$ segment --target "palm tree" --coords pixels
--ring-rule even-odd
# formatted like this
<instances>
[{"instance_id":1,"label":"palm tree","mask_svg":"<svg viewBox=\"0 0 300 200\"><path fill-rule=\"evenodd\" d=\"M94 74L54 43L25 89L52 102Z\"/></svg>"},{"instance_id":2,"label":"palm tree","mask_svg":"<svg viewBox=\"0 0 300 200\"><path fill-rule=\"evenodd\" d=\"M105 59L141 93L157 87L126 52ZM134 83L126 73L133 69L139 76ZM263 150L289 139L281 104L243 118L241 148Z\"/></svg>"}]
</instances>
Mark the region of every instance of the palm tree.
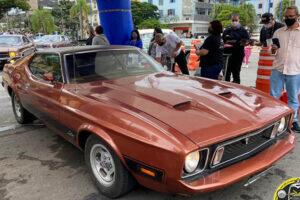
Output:
<instances>
[{"instance_id":1,"label":"palm tree","mask_svg":"<svg viewBox=\"0 0 300 200\"><path fill-rule=\"evenodd\" d=\"M49 10L39 9L34 11L30 18L31 25L34 32L50 33L53 33L56 29L54 21L54 18Z\"/></svg>"},{"instance_id":2,"label":"palm tree","mask_svg":"<svg viewBox=\"0 0 300 200\"><path fill-rule=\"evenodd\" d=\"M81 37L84 37L84 28L87 23L88 17L89 11L90 13L90 8L88 4L87 5L86 0L78 0L75 2L77 3L73 5L70 11L70 14L72 18L77 17L79 18L80 26L80 33Z\"/></svg>"}]
</instances>

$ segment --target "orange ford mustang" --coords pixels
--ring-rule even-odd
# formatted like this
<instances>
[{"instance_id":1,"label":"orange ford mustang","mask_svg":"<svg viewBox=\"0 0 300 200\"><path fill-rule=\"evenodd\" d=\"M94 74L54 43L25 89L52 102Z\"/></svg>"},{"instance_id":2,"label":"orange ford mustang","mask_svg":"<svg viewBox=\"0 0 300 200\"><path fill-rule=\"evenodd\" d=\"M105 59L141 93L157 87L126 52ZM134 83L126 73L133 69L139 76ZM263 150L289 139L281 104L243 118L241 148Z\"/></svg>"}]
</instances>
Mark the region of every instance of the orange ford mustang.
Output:
<instances>
[{"instance_id":1,"label":"orange ford mustang","mask_svg":"<svg viewBox=\"0 0 300 200\"><path fill-rule=\"evenodd\" d=\"M6 65L3 72L3 85L11 96L14 113L17 120L21 124L30 122L36 118L42 120L47 126L84 151L86 164L100 192L108 197L115 198L128 192L138 183L157 191L181 194L192 194L213 191L260 173L267 169L293 149L295 144L295 136L291 129L292 110L280 102L257 90L230 83L174 74L163 70L159 64L136 48L116 46L104 47L90 47L50 49L32 54L11 64Z\"/></svg>"}]
</instances>

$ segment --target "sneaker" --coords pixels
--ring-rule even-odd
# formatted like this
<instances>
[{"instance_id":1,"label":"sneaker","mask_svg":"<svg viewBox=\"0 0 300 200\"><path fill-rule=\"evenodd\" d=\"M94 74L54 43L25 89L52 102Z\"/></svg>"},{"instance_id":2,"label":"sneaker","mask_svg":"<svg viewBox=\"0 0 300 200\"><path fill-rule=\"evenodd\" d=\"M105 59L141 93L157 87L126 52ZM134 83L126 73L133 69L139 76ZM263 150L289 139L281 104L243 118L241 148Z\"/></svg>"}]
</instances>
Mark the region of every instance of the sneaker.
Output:
<instances>
[{"instance_id":1,"label":"sneaker","mask_svg":"<svg viewBox=\"0 0 300 200\"><path fill-rule=\"evenodd\" d=\"M292 130L297 133L300 133L300 127L298 122L293 122L292 126Z\"/></svg>"}]
</instances>

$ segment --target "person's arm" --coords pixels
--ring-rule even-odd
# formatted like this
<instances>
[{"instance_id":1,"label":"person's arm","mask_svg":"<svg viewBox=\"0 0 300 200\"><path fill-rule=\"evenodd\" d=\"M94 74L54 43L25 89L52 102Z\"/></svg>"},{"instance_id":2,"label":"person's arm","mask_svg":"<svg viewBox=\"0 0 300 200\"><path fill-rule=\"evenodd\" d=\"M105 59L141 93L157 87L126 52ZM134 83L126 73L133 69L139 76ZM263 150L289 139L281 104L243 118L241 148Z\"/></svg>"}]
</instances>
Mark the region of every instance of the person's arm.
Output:
<instances>
[{"instance_id":1,"label":"person's arm","mask_svg":"<svg viewBox=\"0 0 300 200\"><path fill-rule=\"evenodd\" d=\"M209 36L204 42L200 49L197 49L196 51L196 55L201 56L205 56L211 51L213 51L215 44L216 46L216 41L213 40L212 36Z\"/></svg>"},{"instance_id":2,"label":"person's arm","mask_svg":"<svg viewBox=\"0 0 300 200\"><path fill-rule=\"evenodd\" d=\"M279 48L277 45L273 44L271 50L273 55L274 53L275 55L275 57ZM279 33L278 29L277 32L276 30L273 36L273 38L275 38L279 39L278 36L279 38L278 31Z\"/></svg>"},{"instance_id":3,"label":"person's arm","mask_svg":"<svg viewBox=\"0 0 300 200\"><path fill-rule=\"evenodd\" d=\"M209 50L205 49L201 49L196 51L196 55L200 56L204 56L208 54L209 52Z\"/></svg>"},{"instance_id":4,"label":"person's arm","mask_svg":"<svg viewBox=\"0 0 300 200\"><path fill-rule=\"evenodd\" d=\"M170 34L169 36L168 34L168 38L173 42L176 43L176 46L174 50L173 51L172 56L175 57L177 56L177 53L178 51L181 47L183 43L178 36L174 34Z\"/></svg>"},{"instance_id":5,"label":"person's arm","mask_svg":"<svg viewBox=\"0 0 300 200\"><path fill-rule=\"evenodd\" d=\"M244 46L248 45L250 40L250 36L247 30L243 28L242 27L241 36L240 45L243 46Z\"/></svg>"}]
</instances>

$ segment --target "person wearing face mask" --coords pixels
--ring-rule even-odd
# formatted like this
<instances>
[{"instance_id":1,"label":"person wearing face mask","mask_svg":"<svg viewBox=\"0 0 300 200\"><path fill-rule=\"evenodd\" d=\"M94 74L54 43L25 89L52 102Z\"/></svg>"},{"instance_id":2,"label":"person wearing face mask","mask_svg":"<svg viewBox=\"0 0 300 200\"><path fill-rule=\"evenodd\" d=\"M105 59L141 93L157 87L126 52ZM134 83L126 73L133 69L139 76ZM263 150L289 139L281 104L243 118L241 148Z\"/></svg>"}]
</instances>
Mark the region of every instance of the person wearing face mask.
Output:
<instances>
[{"instance_id":1,"label":"person wearing face mask","mask_svg":"<svg viewBox=\"0 0 300 200\"><path fill-rule=\"evenodd\" d=\"M265 47L267 47L267 40L272 38L275 31L283 27L285 25L274 20L273 14L269 13L264 13L261 18L261 22L259 23L263 24L263 26L260 33L260 44Z\"/></svg>"},{"instance_id":2,"label":"person wearing face mask","mask_svg":"<svg viewBox=\"0 0 300 200\"><path fill-rule=\"evenodd\" d=\"M210 23L208 31L210 35L207 37L203 44L200 48L196 50L196 54L200 57L201 77L203 77L218 80L219 76L220 73L223 67L223 56L224 44L222 39L221 34L223 31L223 27L220 21L216 20L215 20L211 22Z\"/></svg>"},{"instance_id":3,"label":"person wearing face mask","mask_svg":"<svg viewBox=\"0 0 300 200\"><path fill-rule=\"evenodd\" d=\"M287 92L288 100L288 105L294 110L294 114L292 130L300 134L300 129L298 121L298 115L299 103L298 96L300 89L300 35L299 12L297 6L291 6L286 9L285 14L285 22L286 26L277 30L274 34L273 38L279 41L277 45L273 44L272 47L272 52L275 52L275 59L273 63L273 68L272 73L270 79L270 95L278 99L279 99L282 93L283 88L285 88Z\"/></svg>"},{"instance_id":4,"label":"person wearing face mask","mask_svg":"<svg viewBox=\"0 0 300 200\"><path fill-rule=\"evenodd\" d=\"M181 47L183 43L180 39L174 32L170 33L165 36L161 33L157 33L155 36L155 42L157 43L156 52L156 60L161 63L162 63L162 54L168 54L172 61L172 72L174 72L174 64L177 63L183 75L184 74L189 75L189 72L187 67L187 63L184 52L182 51Z\"/></svg>"},{"instance_id":5,"label":"person wearing face mask","mask_svg":"<svg viewBox=\"0 0 300 200\"><path fill-rule=\"evenodd\" d=\"M230 46L232 47L227 49L230 49L225 53L230 53L231 55L229 59L228 64L227 72L225 76L225 80L229 82L230 82L231 78L231 73L233 77L233 82L236 83L240 84L240 73L243 60L245 54L244 51L244 46L245 46L249 43L250 37L247 31L240 23L240 16L237 14L233 14L231 17L231 26L226 29L223 33L223 40L226 45Z\"/></svg>"},{"instance_id":6,"label":"person wearing face mask","mask_svg":"<svg viewBox=\"0 0 300 200\"><path fill-rule=\"evenodd\" d=\"M141 49L143 48L143 44L142 41L140 37L139 31L136 29L131 32L131 36L130 40L126 43L128 44L126 45L133 46L137 47Z\"/></svg>"}]
</instances>

